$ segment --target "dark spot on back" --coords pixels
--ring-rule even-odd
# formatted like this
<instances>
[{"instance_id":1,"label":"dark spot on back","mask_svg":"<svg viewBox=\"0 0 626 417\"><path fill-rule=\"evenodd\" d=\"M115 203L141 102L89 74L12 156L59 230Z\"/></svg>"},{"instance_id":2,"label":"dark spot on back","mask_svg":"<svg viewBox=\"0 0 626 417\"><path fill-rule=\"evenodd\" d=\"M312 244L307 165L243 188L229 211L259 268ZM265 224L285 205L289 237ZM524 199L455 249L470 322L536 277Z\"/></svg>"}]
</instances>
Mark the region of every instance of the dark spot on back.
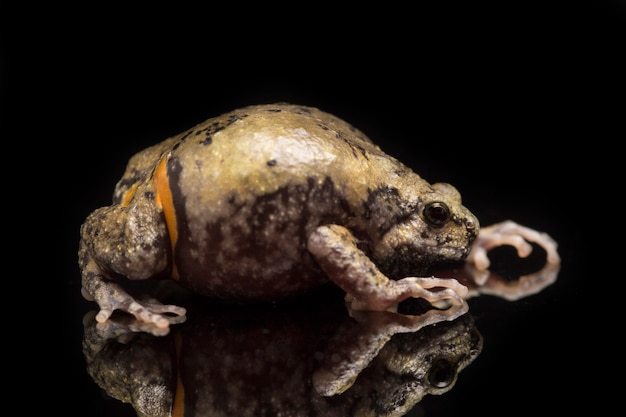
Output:
<instances>
[{"instance_id":1,"label":"dark spot on back","mask_svg":"<svg viewBox=\"0 0 626 417\"><path fill-rule=\"evenodd\" d=\"M226 125L229 126L236 122L236 121L241 120L249 116L247 115L249 114L244 114L240 115L233 115L229 116L228 120Z\"/></svg>"},{"instance_id":2,"label":"dark spot on back","mask_svg":"<svg viewBox=\"0 0 626 417\"><path fill-rule=\"evenodd\" d=\"M225 129L236 122L245 118L249 116L247 114L239 115L233 114L228 117L224 123L221 119L215 121L208 126L195 132L196 137L197 136L202 134L206 135L204 139L198 142L199 144L204 145L210 145L213 141L212 136L216 133L220 131Z\"/></svg>"}]
</instances>

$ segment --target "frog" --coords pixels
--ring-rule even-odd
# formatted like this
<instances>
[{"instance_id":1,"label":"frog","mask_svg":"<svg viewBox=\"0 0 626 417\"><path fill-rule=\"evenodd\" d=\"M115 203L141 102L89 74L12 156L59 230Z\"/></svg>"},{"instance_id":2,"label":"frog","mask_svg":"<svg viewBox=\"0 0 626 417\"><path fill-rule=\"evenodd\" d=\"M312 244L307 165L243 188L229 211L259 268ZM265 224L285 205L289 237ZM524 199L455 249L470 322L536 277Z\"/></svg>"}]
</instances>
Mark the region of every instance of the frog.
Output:
<instances>
[{"instance_id":1,"label":"frog","mask_svg":"<svg viewBox=\"0 0 626 417\"><path fill-rule=\"evenodd\" d=\"M453 185L443 182L430 183L398 159L386 153L363 132L341 118L316 107L281 102L245 106L211 118L134 154L114 189L112 203L89 213L81 226L78 253L82 296L100 306L95 321L105 323L115 311L130 314L140 321L163 329L186 320L185 307L131 294L125 286L131 280L172 280L189 291L204 297L235 302L273 302L303 294L330 282L344 291L352 310L395 311L402 301L416 297L443 311L453 305L467 310L467 287L454 279L429 276L426 272L432 264L466 260L474 241L489 249L500 240L522 247L521 237L479 236L480 224L476 216L462 204L461 194ZM484 249L474 257L486 268Z\"/></svg>"}]
</instances>

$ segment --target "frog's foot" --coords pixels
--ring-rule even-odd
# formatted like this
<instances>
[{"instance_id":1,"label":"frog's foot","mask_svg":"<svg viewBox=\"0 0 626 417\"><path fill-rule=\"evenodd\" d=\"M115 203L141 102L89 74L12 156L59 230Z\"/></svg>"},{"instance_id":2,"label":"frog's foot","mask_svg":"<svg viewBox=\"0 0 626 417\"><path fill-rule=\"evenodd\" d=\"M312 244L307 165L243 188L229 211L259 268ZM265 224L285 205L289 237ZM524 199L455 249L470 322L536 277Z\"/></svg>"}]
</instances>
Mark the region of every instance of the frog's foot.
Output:
<instances>
[{"instance_id":1,"label":"frog's foot","mask_svg":"<svg viewBox=\"0 0 626 417\"><path fill-rule=\"evenodd\" d=\"M111 316L115 310L124 311L134 316L136 320L148 324L152 324L159 328L166 328L171 325L181 323L186 320L186 309L175 305L165 305L155 300L138 301L127 293L120 289L118 285L113 283L108 283L107 286L111 291L97 291L93 298L83 290L83 294L85 298L94 300L99 304L100 309L95 318L97 322L102 323L106 322Z\"/></svg>"},{"instance_id":2,"label":"frog's foot","mask_svg":"<svg viewBox=\"0 0 626 417\"><path fill-rule=\"evenodd\" d=\"M96 316L96 321L103 323L110 317L114 310L120 310L125 311L131 314L139 321L148 324L153 324L159 328L166 328L174 324L180 323L186 321L186 312L185 308L173 305L165 305L158 302L141 302L134 300L124 300L119 303L111 303L107 305L101 305L100 310Z\"/></svg>"},{"instance_id":3,"label":"frog's foot","mask_svg":"<svg viewBox=\"0 0 626 417\"><path fill-rule=\"evenodd\" d=\"M396 311L399 303L409 298L421 298L429 302L435 309L444 310L455 307L455 315L450 315L444 313L437 317L433 317L434 321L451 320L468 311L466 299L469 289L454 279L430 277L408 277L395 281L390 279L384 292L376 292L372 297L362 298L351 298L350 308L354 310Z\"/></svg>"},{"instance_id":4,"label":"frog's foot","mask_svg":"<svg viewBox=\"0 0 626 417\"><path fill-rule=\"evenodd\" d=\"M481 229L477 238L472 246L469 254L465 262L473 264L478 271L484 271L488 269L490 265L490 261L487 255L487 252L497 246L509 245L514 247L521 258L525 258L529 256L532 251L532 246L529 242L535 243L545 249L548 263L556 265L560 264L560 257L557 251L557 244L548 234L534 230L518 224L510 220L508 220Z\"/></svg>"},{"instance_id":5,"label":"frog's foot","mask_svg":"<svg viewBox=\"0 0 626 417\"><path fill-rule=\"evenodd\" d=\"M137 333L149 333L155 336L166 336L170 331L170 327L159 327L155 324L137 320L133 315L122 315L110 317L104 322L98 322L95 318L97 311L92 311L85 315L83 322L84 327L94 326L94 331L100 340L110 340L115 339L117 342L125 344L132 340Z\"/></svg>"}]
</instances>

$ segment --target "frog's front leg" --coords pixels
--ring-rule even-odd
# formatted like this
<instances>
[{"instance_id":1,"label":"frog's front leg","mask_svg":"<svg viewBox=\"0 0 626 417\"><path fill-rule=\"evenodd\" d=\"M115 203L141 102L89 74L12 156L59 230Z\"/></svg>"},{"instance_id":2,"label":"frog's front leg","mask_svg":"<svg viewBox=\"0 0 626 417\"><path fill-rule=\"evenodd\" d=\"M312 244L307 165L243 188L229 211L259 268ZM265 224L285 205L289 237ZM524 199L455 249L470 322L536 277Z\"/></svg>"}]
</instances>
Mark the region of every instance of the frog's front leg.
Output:
<instances>
[{"instance_id":1,"label":"frog's front leg","mask_svg":"<svg viewBox=\"0 0 626 417\"><path fill-rule=\"evenodd\" d=\"M172 305L164 305L156 301L140 301L131 296L114 278L119 275L134 279L146 279L158 277L160 273L167 271L169 259L165 229L153 220L160 216L152 216L148 213L144 216L139 215L128 216L129 207L114 205L96 210L86 219L81 228L81 237L79 249L79 264L82 276L82 294L86 299L95 301L101 307L95 319L101 323L105 322L115 310L125 311L133 315L137 319L146 323L152 323L161 328L184 321L186 312L184 308Z\"/></svg>"},{"instance_id":2,"label":"frog's front leg","mask_svg":"<svg viewBox=\"0 0 626 417\"><path fill-rule=\"evenodd\" d=\"M467 311L467 304L464 298L467 294L467 288L454 279L443 279L432 277L408 277L395 281L385 276L369 258L357 246L355 238L349 230L339 225L325 225L317 228L310 236L307 243L307 248L327 275L352 298L350 307L355 310L390 311L395 311L399 302L412 297L422 298L434 305L442 301L458 306ZM441 320L449 320L449 315L441 314Z\"/></svg>"},{"instance_id":3,"label":"frog's front leg","mask_svg":"<svg viewBox=\"0 0 626 417\"><path fill-rule=\"evenodd\" d=\"M488 251L497 246L508 245L513 246L517 251L518 255L522 258L529 256L532 251L532 245L528 242L533 242L545 249L547 256L547 264L558 265L560 262L560 257L557 251L557 243L547 234L518 224L510 220L508 220L481 229L471 248L470 252L465 261L474 265L477 270L484 271L488 269L490 265L490 261L487 255Z\"/></svg>"}]
</instances>

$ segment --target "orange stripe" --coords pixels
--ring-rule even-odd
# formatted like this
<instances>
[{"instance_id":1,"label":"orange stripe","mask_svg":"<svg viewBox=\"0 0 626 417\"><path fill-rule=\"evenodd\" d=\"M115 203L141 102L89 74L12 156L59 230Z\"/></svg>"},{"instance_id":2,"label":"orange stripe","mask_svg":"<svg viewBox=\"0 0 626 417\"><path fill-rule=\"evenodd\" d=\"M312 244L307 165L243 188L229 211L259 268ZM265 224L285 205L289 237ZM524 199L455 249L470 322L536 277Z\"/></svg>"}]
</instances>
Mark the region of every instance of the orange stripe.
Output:
<instances>
[{"instance_id":1,"label":"orange stripe","mask_svg":"<svg viewBox=\"0 0 626 417\"><path fill-rule=\"evenodd\" d=\"M169 181L167 174L166 162L169 157L169 154L162 158L155 172L154 183L157 203L162 209L164 214L167 227L169 233L172 252L172 277L176 280L180 279L177 271L174 252L178 236L177 227L177 223Z\"/></svg>"},{"instance_id":2,"label":"orange stripe","mask_svg":"<svg viewBox=\"0 0 626 417\"><path fill-rule=\"evenodd\" d=\"M184 417L184 399L185 397L184 388L180 374L180 361L181 337L179 333L176 333L174 336L175 347L176 353L176 358L178 362L177 371L177 379L176 390L173 403L171 417Z\"/></svg>"},{"instance_id":3,"label":"orange stripe","mask_svg":"<svg viewBox=\"0 0 626 417\"><path fill-rule=\"evenodd\" d=\"M122 200L120 205L124 207L128 206L130 202L136 191L138 185L139 184L135 183L127 191L122 198Z\"/></svg>"}]
</instances>

